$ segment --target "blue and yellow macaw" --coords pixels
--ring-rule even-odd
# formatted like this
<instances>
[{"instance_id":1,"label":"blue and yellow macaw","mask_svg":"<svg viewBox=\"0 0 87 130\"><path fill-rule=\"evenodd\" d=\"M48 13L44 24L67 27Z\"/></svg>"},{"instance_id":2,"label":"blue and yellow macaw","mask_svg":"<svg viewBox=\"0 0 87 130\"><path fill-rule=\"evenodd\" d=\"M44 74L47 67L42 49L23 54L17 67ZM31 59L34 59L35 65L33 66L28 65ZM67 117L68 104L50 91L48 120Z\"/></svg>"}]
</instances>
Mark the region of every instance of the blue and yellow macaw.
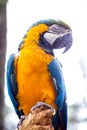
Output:
<instances>
[{"instance_id":1,"label":"blue and yellow macaw","mask_svg":"<svg viewBox=\"0 0 87 130\"><path fill-rule=\"evenodd\" d=\"M28 115L32 106L33 106L38 102L43 102L50 105L55 108L56 112L52 120L55 130L61 129L62 130L67 130L67 109L66 96L66 92L64 80L60 62L55 58L54 54L53 49L58 49L65 48L63 53L65 52L71 47L72 43L72 31L70 27L62 21L58 20L48 19L50 20L42 20L32 25L29 29L24 37L22 42L19 46L18 51L19 49L19 53L17 56L13 54L9 57L7 65L7 79L8 93L10 97L17 115L18 115L20 119L22 115Z\"/></svg>"}]
</instances>

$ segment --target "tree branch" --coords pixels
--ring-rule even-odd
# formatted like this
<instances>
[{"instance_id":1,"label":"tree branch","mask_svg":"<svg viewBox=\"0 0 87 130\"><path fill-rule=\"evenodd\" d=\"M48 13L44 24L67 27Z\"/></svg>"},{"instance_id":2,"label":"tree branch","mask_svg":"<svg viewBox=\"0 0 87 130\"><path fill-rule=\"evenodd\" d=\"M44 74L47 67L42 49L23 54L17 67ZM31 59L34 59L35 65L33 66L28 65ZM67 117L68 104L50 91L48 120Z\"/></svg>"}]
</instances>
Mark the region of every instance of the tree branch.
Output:
<instances>
[{"instance_id":1,"label":"tree branch","mask_svg":"<svg viewBox=\"0 0 87 130\"><path fill-rule=\"evenodd\" d=\"M45 106L41 106L37 107L35 109L31 109L31 111L28 116L25 117L25 118L16 130L54 130L54 127L52 125L52 117L54 113L54 110Z\"/></svg>"}]
</instances>

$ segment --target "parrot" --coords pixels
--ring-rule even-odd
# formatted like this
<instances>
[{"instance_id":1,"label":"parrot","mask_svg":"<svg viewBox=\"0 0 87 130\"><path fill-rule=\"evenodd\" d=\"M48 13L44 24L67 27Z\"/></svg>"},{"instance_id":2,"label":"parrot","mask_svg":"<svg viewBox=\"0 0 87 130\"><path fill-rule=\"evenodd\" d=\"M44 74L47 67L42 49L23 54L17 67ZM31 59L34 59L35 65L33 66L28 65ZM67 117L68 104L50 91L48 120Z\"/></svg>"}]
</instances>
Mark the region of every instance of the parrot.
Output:
<instances>
[{"instance_id":1,"label":"parrot","mask_svg":"<svg viewBox=\"0 0 87 130\"><path fill-rule=\"evenodd\" d=\"M57 20L53 19L46 19L44 20L40 20L32 24L27 31L22 41L19 45L18 50L18 54L16 54L12 53L9 57L7 63L7 68L6 72L7 78L7 84L8 94L12 102L14 108L19 118L20 119L22 115L28 115L32 107L38 102L45 103L55 108L55 114L52 119L52 123L54 127L54 130L67 130L67 97L65 83L63 74L62 69L62 65L54 53L54 49L64 49L63 54L69 50L73 42L72 31L71 27L69 25L62 21L58 19Z\"/></svg>"}]
</instances>

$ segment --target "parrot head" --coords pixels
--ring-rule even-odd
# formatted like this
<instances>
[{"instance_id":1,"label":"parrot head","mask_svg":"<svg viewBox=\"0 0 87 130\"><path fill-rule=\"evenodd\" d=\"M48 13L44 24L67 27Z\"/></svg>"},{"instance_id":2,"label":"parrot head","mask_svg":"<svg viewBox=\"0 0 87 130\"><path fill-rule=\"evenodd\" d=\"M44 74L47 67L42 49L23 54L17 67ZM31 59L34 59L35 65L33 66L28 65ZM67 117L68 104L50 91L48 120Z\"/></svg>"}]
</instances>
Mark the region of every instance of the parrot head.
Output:
<instances>
[{"instance_id":1,"label":"parrot head","mask_svg":"<svg viewBox=\"0 0 87 130\"><path fill-rule=\"evenodd\" d=\"M72 31L71 29L67 24L60 20L49 19L47 20L41 20L33 24L28 31L31 31L32 29L35 31L38 31L38 29L37 29L34 30L35 27L36 27L40 28L39 39L38 45L44 49L45 51L50 52L54 50L52 49L59 49L64 48L63 54L64 53L67 51L68 51L72 44L73 40L72 35ZM45 25L47 28L41 31L42 26L38 26L40 25ZM32 36L33 38L33 35L36 35L36 32L34 32Z\"/></svg>"}]
</instances>

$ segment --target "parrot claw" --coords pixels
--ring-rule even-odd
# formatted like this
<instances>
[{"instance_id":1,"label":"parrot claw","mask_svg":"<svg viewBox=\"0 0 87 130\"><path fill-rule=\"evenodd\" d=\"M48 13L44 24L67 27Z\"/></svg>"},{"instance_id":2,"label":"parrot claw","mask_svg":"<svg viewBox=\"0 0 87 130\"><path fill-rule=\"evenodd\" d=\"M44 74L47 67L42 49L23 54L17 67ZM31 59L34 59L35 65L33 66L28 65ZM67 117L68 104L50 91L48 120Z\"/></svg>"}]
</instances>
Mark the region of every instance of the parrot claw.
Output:
<instances>
[{"instance_id":1,"label":"parrot claw","mask_svg":"<svg viewBox=\"0 0 87 130\"><path fill-rule=\"evenodd\" d=\"M17 125L18 130L23 121L26 117L27 116L22 115L20 118L19 123Z\"/></svg>"},{"instance_id":2,"label":"parrot claw","mask_svg":"<svg viewBox=\"0 0 87 130\"><path fill-rule=\"evenodd\" d=\"M32 107L30 112L32 113L36 108L41 108L41 110L51 109L55 115L55 109L50 105L46 103L42 102L37 102L37 104L36 105Z\"/></svg>"}]
</instances>

